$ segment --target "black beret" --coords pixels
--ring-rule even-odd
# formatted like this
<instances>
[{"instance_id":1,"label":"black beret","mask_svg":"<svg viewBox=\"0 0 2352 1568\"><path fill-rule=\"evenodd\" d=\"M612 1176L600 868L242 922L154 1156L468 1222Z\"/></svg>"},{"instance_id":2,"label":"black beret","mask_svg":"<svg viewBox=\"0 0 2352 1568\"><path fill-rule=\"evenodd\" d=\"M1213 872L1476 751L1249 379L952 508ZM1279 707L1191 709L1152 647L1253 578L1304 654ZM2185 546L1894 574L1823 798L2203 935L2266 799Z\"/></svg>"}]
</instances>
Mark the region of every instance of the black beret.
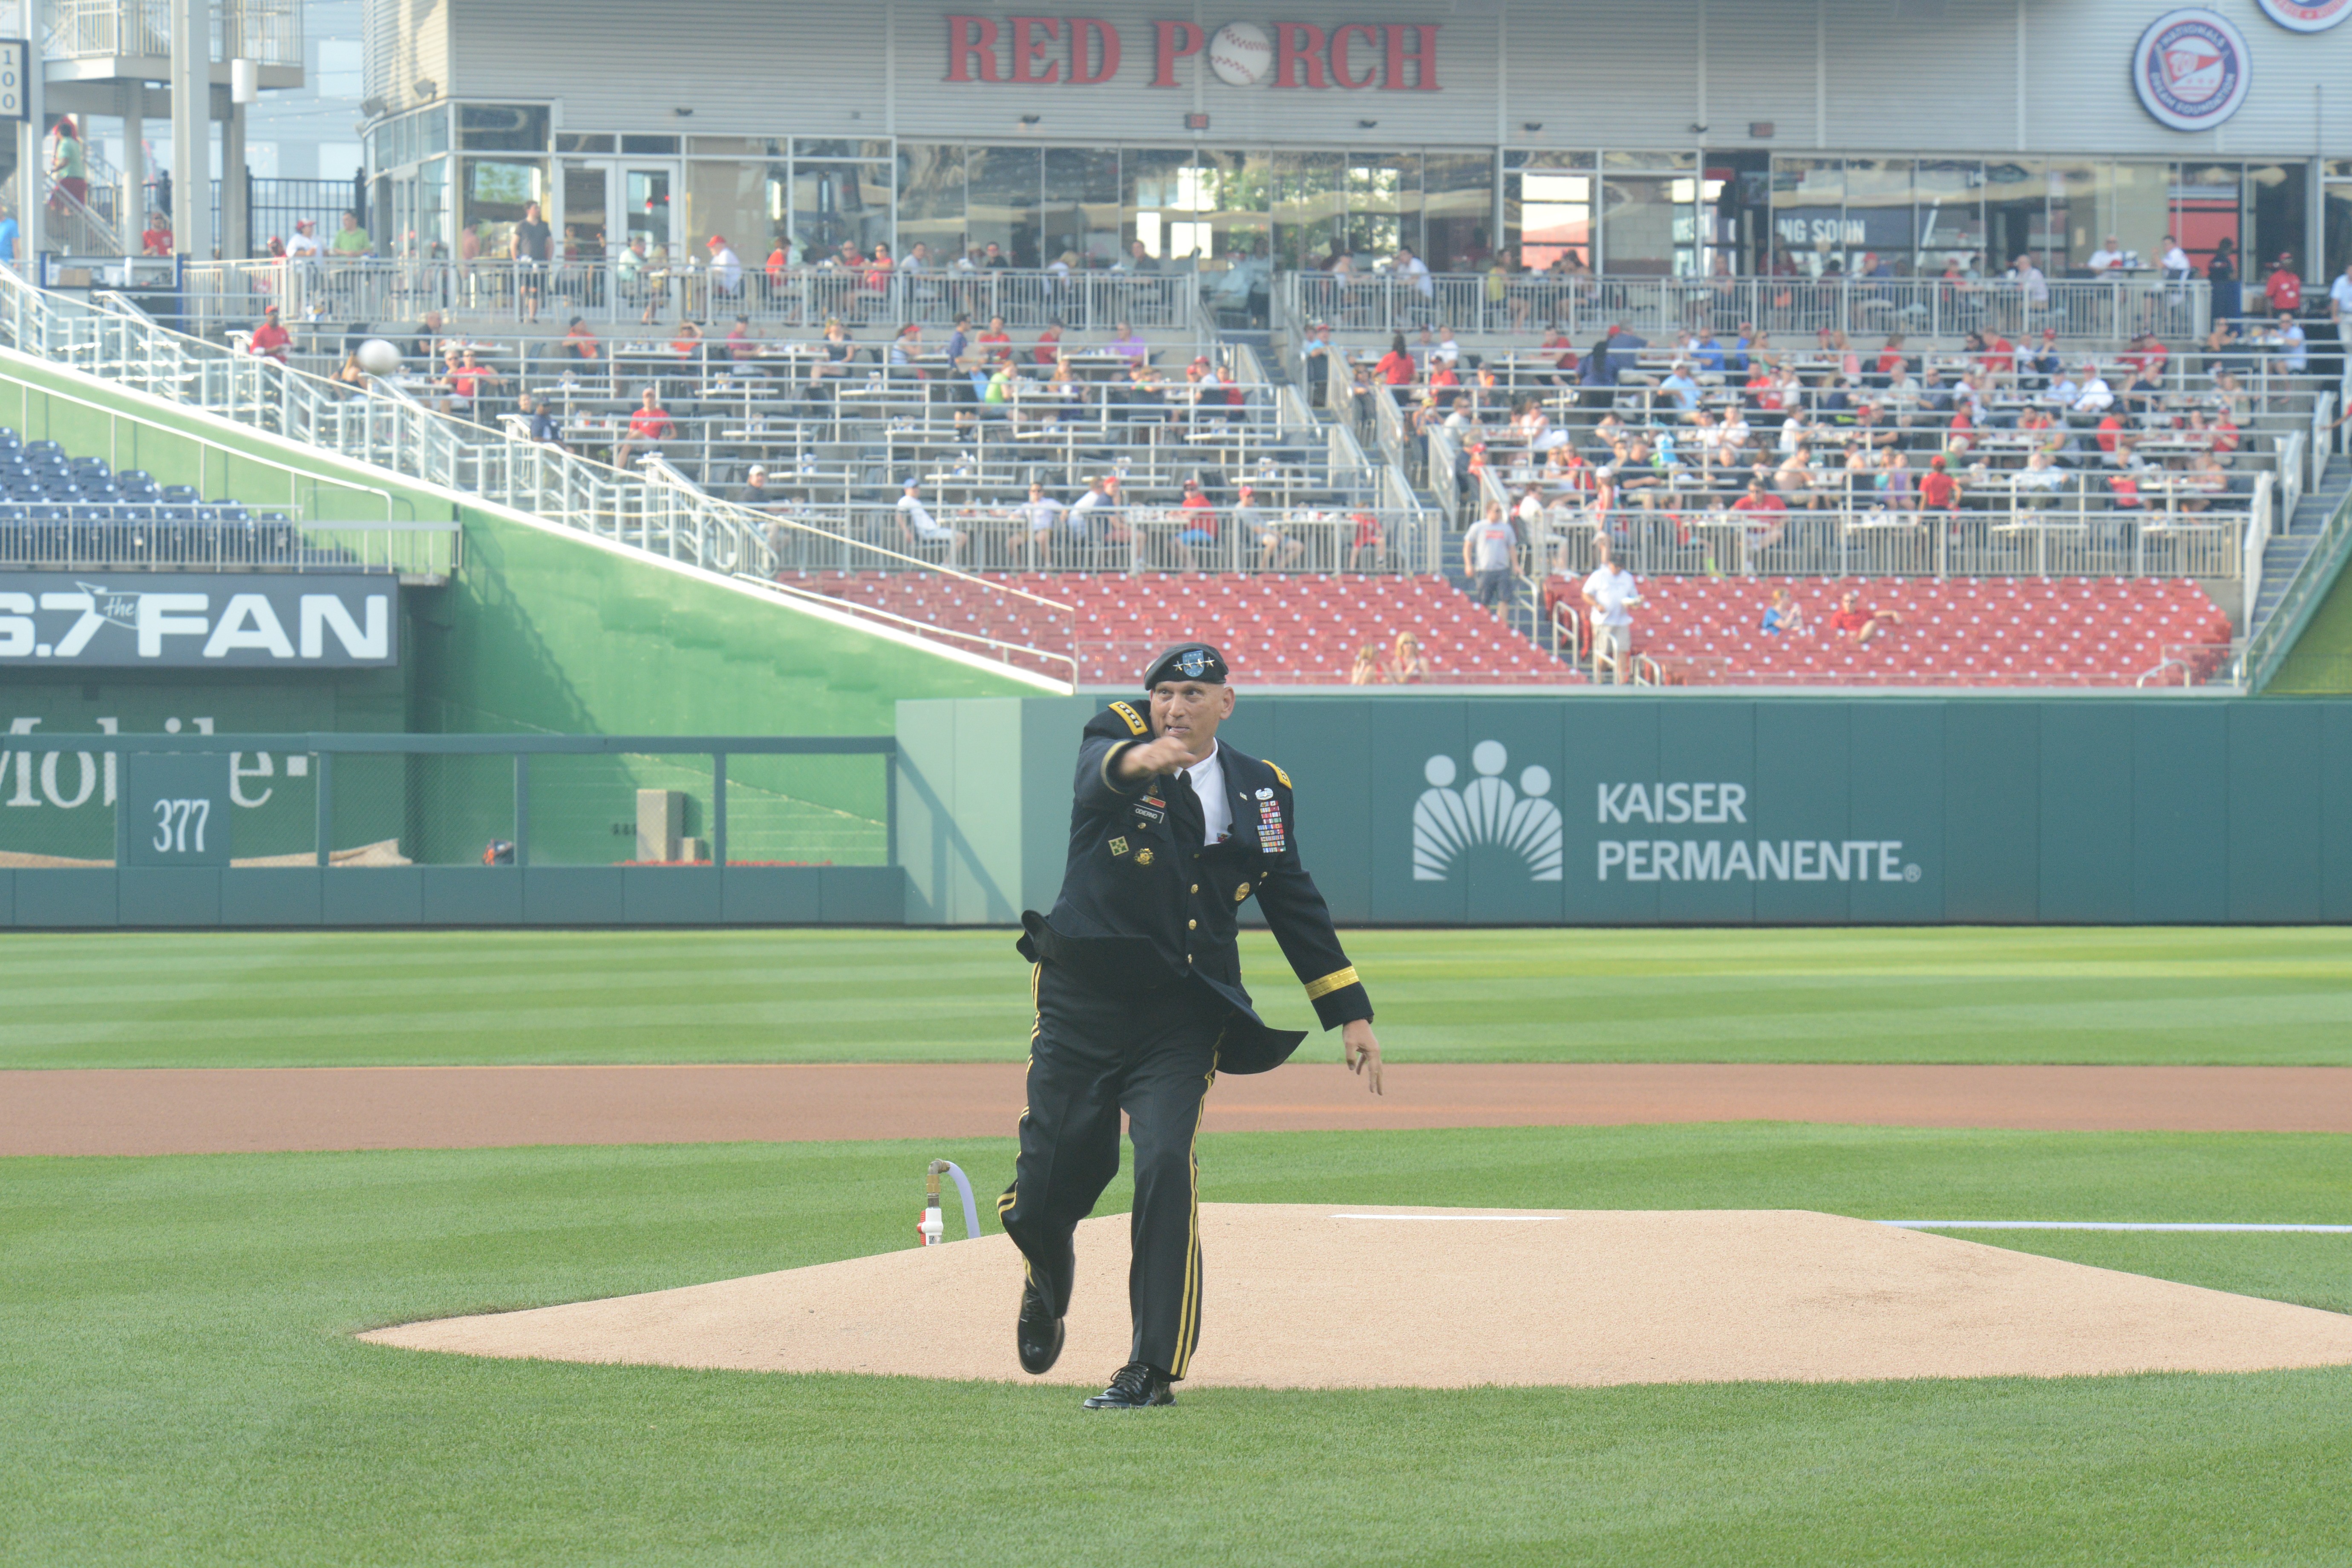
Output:
<instances>
[{"instance_id":1,"label":"black beret","mask_svg":"<svg viewBox=\"0 0 2352 1568\"><path fill-rule=\"evenodd\" d=\"M1158 657L1146 669L1143 685L1148 692L1162 681L1176 680L1223 684L1228 681L1228 667L1219 649L1204 642L1192 641L1175 644Z\"/></svg>"}]
</instances>

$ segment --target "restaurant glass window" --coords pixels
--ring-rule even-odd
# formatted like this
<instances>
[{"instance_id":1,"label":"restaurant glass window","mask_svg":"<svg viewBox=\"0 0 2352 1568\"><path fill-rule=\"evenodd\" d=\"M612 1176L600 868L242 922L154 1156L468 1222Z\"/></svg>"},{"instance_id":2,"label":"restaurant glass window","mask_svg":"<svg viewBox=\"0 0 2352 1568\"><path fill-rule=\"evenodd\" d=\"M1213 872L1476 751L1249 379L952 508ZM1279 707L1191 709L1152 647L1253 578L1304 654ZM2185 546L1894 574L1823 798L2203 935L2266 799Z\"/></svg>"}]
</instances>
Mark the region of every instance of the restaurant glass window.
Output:
<instances>
[{"instance_id":1,"label":"restaurant glass window","mask_svg":"<svg viewBox=\"0 0 2352 1568\"><path fill-rule=\"evenodd\" d=\"M1433 271L1464 271L1484 268L1491 259L1495 245L1496 159L1492 153L1459 153L1430 152L1422 156L1422 231L1418 244L1423 258Z\"/></svg>"},{"instance_id":2,"label":"restaurant glass window","mask_svg":"<svg viewBox=\"0 0 2352 1568\"><path fill-rule=\"evenodd\" d=\"M549 110L544 106L468 104L458 106L460 147L465 150L488 152L545 152L549 146Z\"/></svg>"},{"instance_id":3,"label":"restaurant glass window","mask_svg":"<svg viewBox=\"0 0 2352 1568\"><path fill-rule=\"evenodd\" d=\"M1044 153L1043 258L1049 261L1068 253L1103 266L1117 258L1120 236L1120 158L1116 149L1079 148L1047 148Z\"/></svg>"},{"instance_id":4,"label":"restaurant glass window","mask_svg":"<svg viewBox=\"0 0 2352 1568\"><path fill-rule=\"evenodd\" d=\"M2078 160L2053 160L2045 163L2042 183L2047 205L2047 237L2034 247L2043 271L2053 279L2084 271L2088 257L2098 247L2103 233L2099 226L2100 191L2108 164Z\"/></svg>"},{"instance_id":5,"label":"restaurant glass window","mask_svg":"<svg viewBox=\"0 0 2352 1568\"><path fill-rule=\"evenodd\" d=\"M1343 175L1344 211L1343 245L1353 255L1392 256L1402 244L1420 249L1421 159L1413 153L1347 153Z\"/></svg>"},{"instance_id":6,"label":"restaurant glass window","mask_svg":"<svg viewBox=\"0 0 2352 1568\"><path fill-rule=\"evenodd\" d=\"M964 150L961 144L900 142L898 157L898 249L909 255L917 243L924 244L931 265L950 266L962 252L966 223L966 163Z\"/></svg>"},{"instance_id":7,"label":"restaurant glass window","mask_svg":"<svg viewBox=\"0 0 2352 1568\"><path fill-rule=\"evenodd\" d=\"M1843 246L1844 269L1851 275L1865 275L1875 266L1896 276L1911 272L1915 219L1912 159L1860 158L1845 160L1845 207Z\"/></svg>"},{"instance_id":8,"label":"restaurant glass window","mask_svg":"<svg viewBox=\"0 0 2352 1568\"><path fill-rule=\"evenodd\" d=\"M2113 235L2121 252L2136 258L2141 268L2152 273L2161 259L2164 236L2172 231L2169 211L2174 166L2168 163L2119 162L2097 166L2097 222L2091 239L2095 249Z\"/></svg>"},{"instance_id":9,"label":"restaurant glass window","mask_svg":"<svg viewBox=\"0 0 2352 1568\"><path fill-rule=\"evenodd\" d=\"M461 160L463 174L460 212L461 226L476 228L479 257L490 258L508 255L513 230L530 202L546 203L547 167L544 160L507 160L468 156Z\"/></svg>"},{"instance_id":10,"label":"restaurant glass window","mask_svg":"<svg viewBox=\"0 0 2352 1568\"><path fill-rule=\"evenodd\" d=\"M2347 263L2352 263L2352 159L2329 161L2326 167L2326 178L2323 187L2322 270L2330 282L2342 274ZM2338 326L2339 342L2352 334L2352 327Z\"/></svg>"},{"instance_id":11,"label":"restaurant glass window","mask_svg":"<svg viewBox=\"0 0 2352 1568\"><path fill-rule=\"evenodd\" d=\"M2050 168L2041 160L2011 159L1989 161L1986 167L1985 203L1988 240L1982 271L1990 278L2007 270L2019 256L2031 252L2045 258L2044 271L2052 247L2049 194Z\"/></svg>"},{"instance_id":12,"label":"restaurant glass window","mask_svg":"<svg viewBox=\"0 0 2352 1568\"><path fill-rule=\"evenodd\" d=\"M1547 268L1563 255L1572 254L1573 260L1589 264L1592 258L1592 198L1594 180L1589 153L1534 152L1506 153L1503 181L1504 236L1506 246L1517 252L1522 266L1538 271Z\"/></svg>"},{"instance_id":13,"label":"restaurant glass window","mask_svg":"<svg viewBox=\"0 0 2352 1568\"><path fill-rule=\"evenodd\" d=\"M675 156L680 152L681 139L676 136L624 134L620 139L622 156Z\"/></svg>"},{"instance_id":14,"label":"restaurant glass window","mask_svg":"<svg viewBox=\"0 0 2352 1568\"><path fill-rule=\"evenodd\" d=\"M1193 154L1187 149L1129 149L1121 155L1122 207L1119 253L1124 256L1132 243L1140 240L1155 258L1165 254L1171 225L1195 221L1191 204L1198 185L1192 174Z\"/></svg>"},{"instance_id":15,"label":"restaurant glass window","mask_svg":"<svg viewBox=\"0 0 2352 1568\"><path fill-rule=\"evenodd\" d=\"M1041 148L1017 147L973 147L967 150L967 223L970 245L983 248L992 241L1014 268L1032 269L1041 267Z\"/></svg>"},{"instance_id":16,"label":"restaurant glass window","mask_svg":"<svg viewBox=\"0 0 2352 1568\"><path fill-rule=\"evenodd\" d=\"M2315 280L2312 261L2305 244L2306 195L2309 165L2300 163L2247 165L2245 174L2252 239L2245 246L2249 257L2245 278L2248 304L2259 303L2255 292L2267 278L2282 253L2292 253L2295 268L2308 283Z\"/></svg>"},{"instance_id":17,"label":"restaurant glass window","mask_svg":"<svg viewBox=\"0 0 2352 1568\"><path fill-rule=\"evenodd\" d=\"M412 256L446 258L450 252L447 203L448 158L436 156L418 164L415 181L415 205L407 225L402 230L404 253Z\"/></svg>"},{"instance_id":18,"label":"restaurant glass window","mask_svg":"<svg viewBox=\"0 0 2352 1568\"><path fill-rule=\"evenodd\" d=\"M1287 269L1323 267L1346 247L1343 153L1309 151L1276 152L1272 154L1273 189L1272 216L1275 225L1276 268ZM1367 257L1359 259L1366 267L1375 258Z\"/></svg>"},{"instance_id":19,"label":"restaurant glass window","mask_svg":"<svg viewBox=\"0 0 2352 1568\"><path fill-rule=\"evenodd\" d=\"M1767 270L1784 271L1790 268L1808 276L1819 276L1844 248L1844 161L1838 158L1775 158L1772 172L1771 211L1771 250Z\"/></svg>"},{"instance_id":20,"label":"restaurant glass window","mask_svg":"<svg viewBox=\"0 0 2352 1568\"><path fill-rule=\"evenodd\" d=\"M2224 237L2235 247L2242 247L2242 169L2237 163L2186 162L2174 165L2167 221L2168 228L2179 238L2197 273L2202 277Z\"/></svg>"},{"instance_id":21,"label":"restaurant glass window","mask_svg":"<svg viewBox=\"0 0 2352 1568\"><path fill-rule=\"evenodd\" d=\"M1984 166L1976 160L1931 160L1917 161L1913 174L1917 254L1915 271L1923 276L1939 276L1957 255L1965 268L1981 264L1986 239L1983 197Z\"/></svg>"},{"instance_id":22,"label":"restaurant glass window","mask_svg":"<svg viewBox=\"0 0 2352 1568\"><path fill-rule=\"evenodd\" d=\"M836 255L845 241L855 245L861 256L871 257L874 244L890 240L892 200L890 164L814 160L803 157L796 143L792 176L791 222L793 237L804 262L814 263Z\"/></svg>"},{"instance_id":23,"label":"restaurant glass window","mask_svg":"<svg viewBox=\"0 0 2352 1568\"><path fill-rule=\"evenodd\" d=\"M1204 151L1195 155L1191 179L1194 204L1186 249L1176 251L1180 256L1196 248L1203 259L1226 262L1267 255L1271 245L1272 176L1268 154L1261 153Z\"/></svg>"},{"instance_id":24,"label":"restaurant glass window","mask_svg":"<svg viewBox=\"0 0 2352 1568\"><path fill-rule=\"evenodd\" d=\"M708 240L714 236L724 237L746 266L758 267L782 233L783 187L788 178L785 164L751 159L690 161L687 165L685 233L698 254L708 254Z\"/></svg>"}]
</instances>

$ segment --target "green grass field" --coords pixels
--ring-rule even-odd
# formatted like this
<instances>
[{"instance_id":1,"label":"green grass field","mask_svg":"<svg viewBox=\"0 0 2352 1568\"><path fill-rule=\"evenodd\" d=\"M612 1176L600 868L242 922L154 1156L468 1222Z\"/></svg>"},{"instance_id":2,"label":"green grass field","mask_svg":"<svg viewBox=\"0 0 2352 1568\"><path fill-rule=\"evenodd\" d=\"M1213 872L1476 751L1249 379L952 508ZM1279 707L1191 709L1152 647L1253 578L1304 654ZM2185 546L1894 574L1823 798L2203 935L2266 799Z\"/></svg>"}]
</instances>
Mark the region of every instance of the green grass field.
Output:
<instances>
[{"instance_id":1,"label":"green grass field","mask_svg":"<svg viewBox=\"0 0 2352 1568\"><path fill-rule=\"evenodd\" d=\"M461 1062L1021 1060L1029 1031L1028 973L1004 931L697 933L466 931L425 933L28 935L5 939L0 1067L228 1066ZM1398 1061L1809 1061L2352 1064L2352 943L2333 929L2147 929L1842 931L1387 931L1350 932L1347 942L1374 996L1384 1047ZM1244 965L1271 1020L1307 1027L1312 1016L1269 938L1248 937Z\"/></svg>"},{"instance_id":2,"label":"green grass field","mask_svg":"<svg viewBox=\"0 0 2352 1568\"><path fill-rule=\"evenodd\" d=\"M479 1362L359 1345L351 1331L389 1321L616 1294L863 1254L904 1244L919 1162L943 1152L1000 1180L1008 1149L988 1144L822 1144L14 1161L0 1191L0 1558L28 1563L2342 1563L2342 1478L2352 1466L2352 1373L1338 1394L1202 1389L1147 1417L1088 1416L1067 1389ZM1202 1149L1206 1199L1560 1206L1810 1206L1866 1215L2340 1216L2341 1139L2080 1135L1734 1126L1210 1137ZM2011 1245L2340 1310L2352 1306L2352 1237L2000 1234Z\"/></svg>"},{"instance_id":3,"label":"green grass field","mask_svg":"<svg viewBox=\"0 0 2352 1568\"><path fill-rule=\"evenodd\" d=\"M922 1161L946 1154L992 1187L1010 1174L1004 1141L0 1160L0 1562L29 1563L876 1563L2346 1564L2352 1555L2340 1493L2352 1466L2352 1369L2237 1376L1351 1393L1188 1390L1174 1411L1090 1416L1066 1388L482 1362L361 1345L352 1331L400 1320L607 1297L904 1247ZM713 1060L1018 1060L1027 1036L1026 973L1003 932L22 935L0 940L0 1067ZM1391 1059L2352 1063L2352 944L2326 931L1888 931L1354 932ZM2352 1138L2319 1137L1729 1126L1213 1135L1202 1141L1206 1200L1603 1207L1811 1207L1864 1217L2352 1222ZM2352 1236L1995 1232L1969 1238L2338 1311L2352 1311ZM1245 961L1273 1018L1307 1021L1269 942L1254 938Z\"/></svg>"}]
</instances>

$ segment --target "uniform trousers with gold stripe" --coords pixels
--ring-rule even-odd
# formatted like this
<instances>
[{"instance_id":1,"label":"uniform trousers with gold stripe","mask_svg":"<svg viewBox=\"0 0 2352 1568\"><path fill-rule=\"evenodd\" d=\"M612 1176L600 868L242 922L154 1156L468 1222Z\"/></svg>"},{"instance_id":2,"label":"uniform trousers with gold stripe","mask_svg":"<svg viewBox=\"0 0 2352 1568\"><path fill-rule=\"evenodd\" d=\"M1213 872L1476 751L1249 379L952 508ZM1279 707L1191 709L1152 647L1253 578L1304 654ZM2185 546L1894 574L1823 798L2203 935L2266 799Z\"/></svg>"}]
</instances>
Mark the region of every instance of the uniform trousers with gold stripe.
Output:
<instances>
[{"instance_id":1,"label":"uniform trousers with gold stripe","mask_svg":"<svg viewBox=\"0 0 2352 1568\"><path fill-rule=\"evenodd\" d=\"M1235 1010L1205 986L1179 982L1148 992L1103 990L1079 981L1065 967L1047 962L1035 975L1036 1010L1015 1181L999 1200L1000 1217L1057 1315L1067 1312L1075 1272L1074 1231L1119 1170L1120 1112L1128 1116L1135 1157L1129 1293L1135 1336L1131 1356L1181 1380L1199 1339L1202 1294L1195 1143L1224 1025Z\"/></svg>"}]
</instances>

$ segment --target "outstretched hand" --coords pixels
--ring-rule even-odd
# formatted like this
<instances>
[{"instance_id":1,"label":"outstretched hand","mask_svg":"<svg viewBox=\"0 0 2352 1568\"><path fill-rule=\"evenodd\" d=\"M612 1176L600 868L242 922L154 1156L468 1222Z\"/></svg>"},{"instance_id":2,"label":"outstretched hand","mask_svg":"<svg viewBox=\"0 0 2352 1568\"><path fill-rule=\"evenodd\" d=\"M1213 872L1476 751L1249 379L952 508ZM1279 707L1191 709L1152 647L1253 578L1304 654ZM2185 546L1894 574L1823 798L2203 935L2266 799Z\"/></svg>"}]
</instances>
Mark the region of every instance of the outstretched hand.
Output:
<instances>
[{"instance_id":1,"label":"outstretched hand","mask_svg":"<svg viewBox=\"0 0 2352 1568\"><path fill-rule=\"evenodd\" d=\"M1368 1088L1372 1094L1384 1096L1381 1076L1381 1051L1369 1021L1360 1019L1347 1023L1342 1029L1343 1058L1350 1071L1368 1077Z\"/></svg>"},{"instance_id":2,"label":"outstretched hand","mask_svg":"<svg viewBox=\"0 0 2352 1568\"><path fill-rule=\"evenodd\" d=\"M1130 745L1119 752L1116 763L1118 772L1128 779L1173 773L1190 765L1192 760L1186 742L1175 736L1161 736L1151 741Z\"/></svg>"}]
</instances>

